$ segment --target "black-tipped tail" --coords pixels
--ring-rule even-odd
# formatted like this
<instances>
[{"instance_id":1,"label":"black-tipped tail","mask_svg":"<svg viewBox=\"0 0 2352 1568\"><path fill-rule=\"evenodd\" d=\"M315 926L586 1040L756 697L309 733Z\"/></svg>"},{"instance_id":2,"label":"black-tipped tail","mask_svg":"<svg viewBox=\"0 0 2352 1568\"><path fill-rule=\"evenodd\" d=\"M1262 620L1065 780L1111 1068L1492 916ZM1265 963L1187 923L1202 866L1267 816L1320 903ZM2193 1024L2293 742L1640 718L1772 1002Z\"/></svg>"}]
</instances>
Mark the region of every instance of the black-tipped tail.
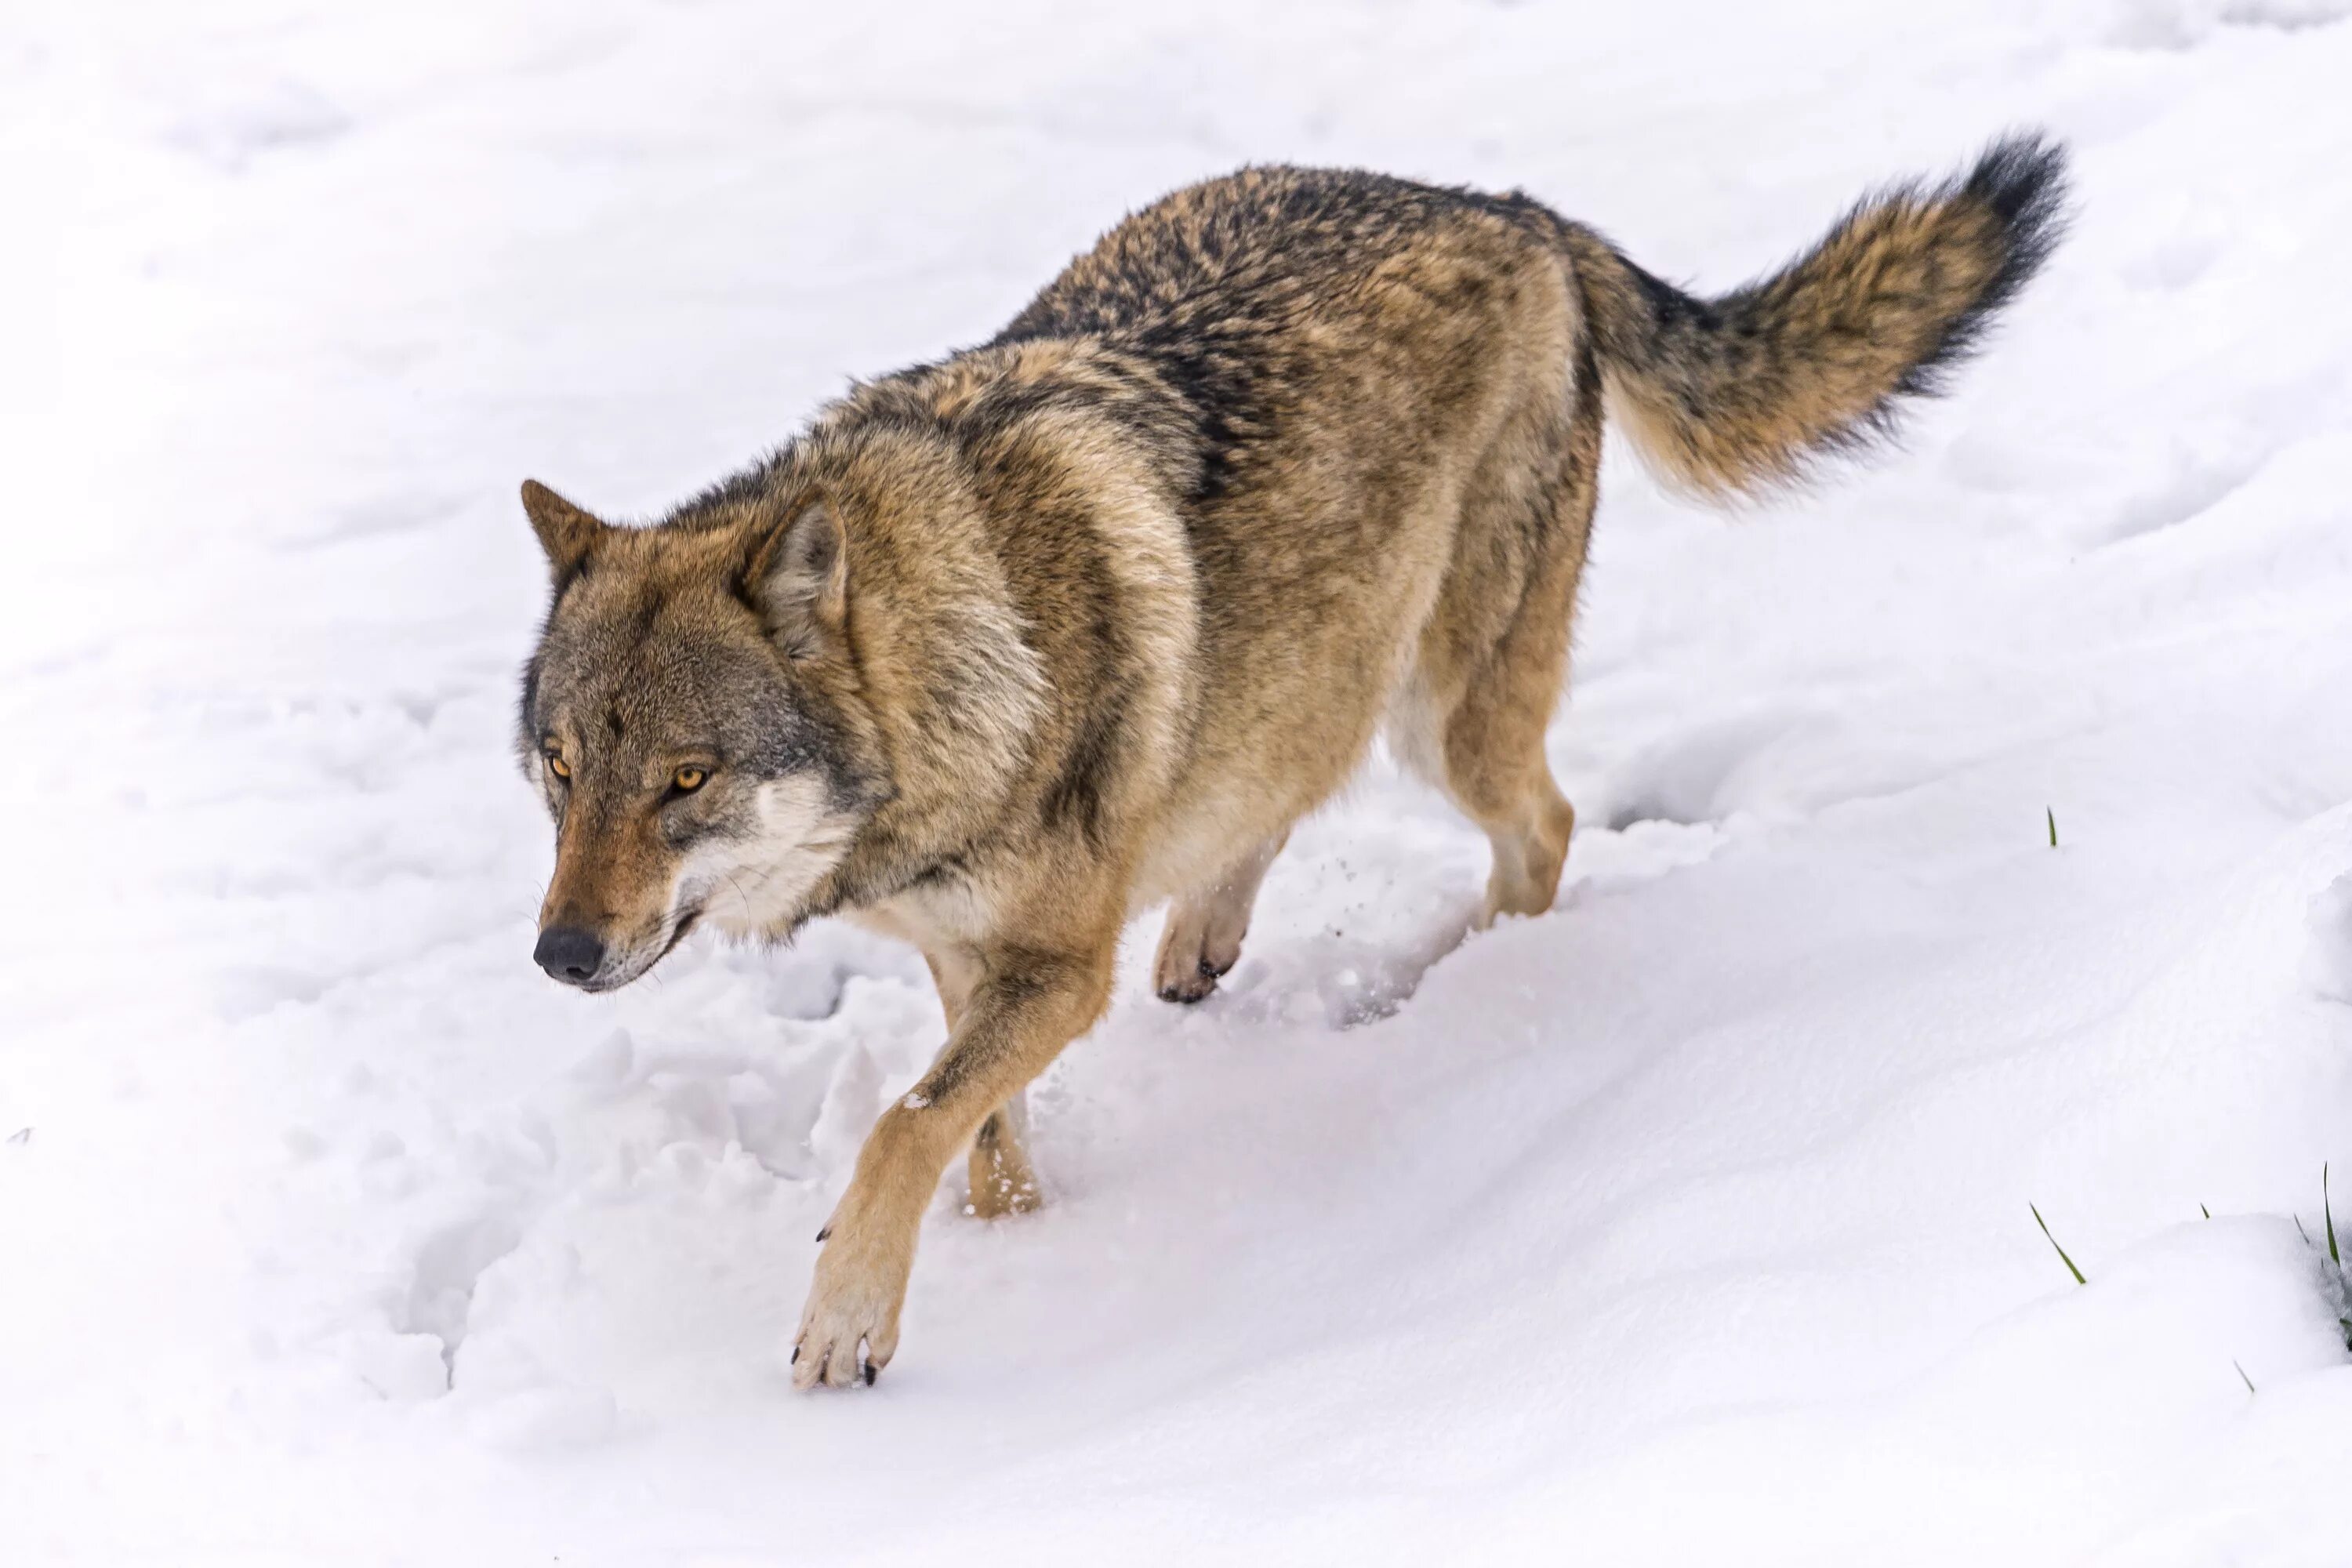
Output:
<instances>
[{"instance_id":1,"label":"black-tipped tail","mask_svg":"<svg viewBox=\"0 0 2352 1568\"><path fill-rule=\"evenodd\" d=\"M1569 225L1565 242L1582 285L1612 409L1648 460L1672 480L1709 494L1749 490L1801 478L1817 458L1865 447L1893 434L1905 399L1938 394L1952 370L1979 346L1994 317L2042 267L2064 233L2065 151L2038 132L1997 140L1965 174L1936 184L1904 184L1865 197L1804 257L1770 277L1709 301L1691 296L1640 268L1595 231Z\"/></svg>"}]
</instances>

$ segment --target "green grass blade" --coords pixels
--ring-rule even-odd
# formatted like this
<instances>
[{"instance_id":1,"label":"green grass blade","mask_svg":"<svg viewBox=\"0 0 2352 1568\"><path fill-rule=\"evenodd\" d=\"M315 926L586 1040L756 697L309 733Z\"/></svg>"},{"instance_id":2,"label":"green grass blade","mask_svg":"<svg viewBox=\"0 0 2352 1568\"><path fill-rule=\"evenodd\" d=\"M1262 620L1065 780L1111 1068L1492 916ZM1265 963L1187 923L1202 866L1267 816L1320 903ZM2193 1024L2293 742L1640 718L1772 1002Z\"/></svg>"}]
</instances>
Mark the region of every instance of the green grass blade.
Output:
<instances>
[{"instance_id":1,"label":"green grass blade","mask_svg":"<svg viewBox=\"0 0 2352 1568\"><path fill-rule=\"evenodd\" d=\"M2233 1358L2232 1365L2248 1389L2250 1394L2253 1394L2257 1392L2250 1378L2240 1364Z\"/></svg>"},{"instance_id":2,"label":"green grass blade","mask_svg":"<svg viewBox=\"0 0 2352 1568\"><path fill-rule=\"evenodd\" d=\"M2040 1215L2037 1207L2030 1204L2030 1210L2068 1270L2078 1285L2087 1285L2087 1279L2067 1254L2062 1246L2056 1242L2045 1221Z\"/></svg>"},{"instance_id":3,"label":"green grass blade","mask_svg":"<svg viewBox=\"0 0 2352 1568\"><path fill-rule=\"evenodd\" d=\"M2059 840L2054 820L2054 809L2045 806L2045 814L2048 826L2049 845L2053 848L2059 847Z\"/></svg>"},{"instance_id":4,"label":"green grass blade","mask_svg":"<svg viewBox=\"0 0 2352 1568\"><path fill-rule=\"evenodd\" d=\"M2209 1220L2212 1217L2209 1209L2204 1204L2200 1203L2200 1213L2205 1219Z\"/></svg>"}]
</instances>

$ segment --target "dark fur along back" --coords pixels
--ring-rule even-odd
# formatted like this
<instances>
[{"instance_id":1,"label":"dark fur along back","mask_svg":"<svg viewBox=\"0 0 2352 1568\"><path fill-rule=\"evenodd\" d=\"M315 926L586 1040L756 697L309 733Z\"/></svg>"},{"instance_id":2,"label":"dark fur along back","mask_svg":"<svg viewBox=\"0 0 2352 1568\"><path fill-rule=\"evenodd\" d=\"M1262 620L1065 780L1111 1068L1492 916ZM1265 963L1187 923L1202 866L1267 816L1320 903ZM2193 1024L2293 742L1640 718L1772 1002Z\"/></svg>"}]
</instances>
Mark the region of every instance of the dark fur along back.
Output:
<instances>
[{"instance_id":1,"label":"dark fur along back","mask_svg":"<svg viewBox=\"0 0 2352 1568\"><path fill-rule=\"evenodd\" d=\"M1309 339L1318 323L1356 318L1371 282L1466 223L1524 232L1556 246L1562 221L1530 198L1433 186L1367 171L1258 166L1174 193L1119 223L1045 289L996 338L991 347L1047 340L1093 340L1145 362L1194 416L1201 464L1192 500L1213 500L1234 480L1252 445L1270 435L1292 404L1288 390L1327 372ZM1465 278L1465 308L1480 287Z\"/></svg>"}]
</instances>

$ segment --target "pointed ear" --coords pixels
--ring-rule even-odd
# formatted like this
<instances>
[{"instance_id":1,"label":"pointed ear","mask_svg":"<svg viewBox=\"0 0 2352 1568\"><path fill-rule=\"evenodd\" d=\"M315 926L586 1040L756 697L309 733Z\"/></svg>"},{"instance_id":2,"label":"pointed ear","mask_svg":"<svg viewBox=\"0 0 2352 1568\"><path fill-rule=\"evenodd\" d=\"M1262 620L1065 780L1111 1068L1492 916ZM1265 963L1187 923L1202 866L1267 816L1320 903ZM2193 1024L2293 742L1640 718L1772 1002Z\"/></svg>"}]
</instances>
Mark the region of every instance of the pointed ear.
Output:
<instances>
[{"instance_id":1,"label":"pointed ear","mask_svg":"<svg viewBox=\"0 0 2352 1568\"><path fill-rule=\"evenodd\" d=\"M846 546L838 510L831 499L818 492L800 499L786 510L782 521L754 533L743 577L744 594L772 635L792 658L807 658L843 647L846 611Z\"/></svg>"},{"instance_id":2,"label":"pointed ear","mask_svg":"<svg viewBox=\"0 0 2352 1568\"><path fill-rule=\"evenodd\" d=\"M536 480L526 479L520 487L521 502L559 583L578 570L607 526Z\"/></svg>"}]
</instances>

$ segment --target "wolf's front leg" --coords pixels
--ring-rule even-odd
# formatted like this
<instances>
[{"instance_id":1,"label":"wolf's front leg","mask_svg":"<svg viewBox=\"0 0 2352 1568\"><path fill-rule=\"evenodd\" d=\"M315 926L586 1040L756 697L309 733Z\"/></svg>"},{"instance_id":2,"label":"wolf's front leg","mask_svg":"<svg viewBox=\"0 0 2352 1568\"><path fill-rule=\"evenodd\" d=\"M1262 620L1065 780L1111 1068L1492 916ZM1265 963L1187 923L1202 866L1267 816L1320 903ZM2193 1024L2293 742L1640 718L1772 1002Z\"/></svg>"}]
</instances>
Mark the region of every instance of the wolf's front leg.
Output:
<instances>
[{"instance_id":1,"label":"wolf's front leg","mask_svg":"<svg viewBox=\"0 0 2352 1568\"><path fill-rule=\"evenodd\" d=\"M793 1351L793 1380L800 1389L873 1380L897 1350L899 1316L923 1214L949 1162L971 1143L985 1118L1033 1079L1102 1013L1111 990L1116 929L1097 951L1079 953L1008 947L985 955L985 972L953 1029L949 1046L920 1081L883 1113L861 1150L853 1180L820 1238L824 1243Z\"/></svg>"},{"instance_id":2,"label":"wolf's front leg","mask_svg":"<svg viewBox=\"0 0 2352 1568\"><path fill-rule=\"evenodd\" d=\"M991 1219L1034 1211L1041 1205L1044 1198L1025 1149L1027 1125L1025 1089L1019 1090L984 1119L973 1141L968 1162L970 1212L975 1218Z\"/></svg>"},{"instance_id":3,"label":"wolf's front leg","mask_svg":"<svg viewBox=\"0 0 2352 1568\"><path fill-rule=\"evenodd\" d=\"M974 1137L968 1161L971 1215L985 1220L1035 1209L1043 1199L1025 1152L1026 1116L1025 1089L1016 1091L1001 1106L983 1119ZM954 1032L982 972L978 964L951 945L939 944L924 952L938 991L950 1037L941 1046L940 1058L954 1048Z\"/></svg>"}]
</instances>

